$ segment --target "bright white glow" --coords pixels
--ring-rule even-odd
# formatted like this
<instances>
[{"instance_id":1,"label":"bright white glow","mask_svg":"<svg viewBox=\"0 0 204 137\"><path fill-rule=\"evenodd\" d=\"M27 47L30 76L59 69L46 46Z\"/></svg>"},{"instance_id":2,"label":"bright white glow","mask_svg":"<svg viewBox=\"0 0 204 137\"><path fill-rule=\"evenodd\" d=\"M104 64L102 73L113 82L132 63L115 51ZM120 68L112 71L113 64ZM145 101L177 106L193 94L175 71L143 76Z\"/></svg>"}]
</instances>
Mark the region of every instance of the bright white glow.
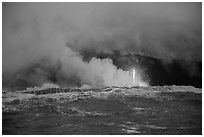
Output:
<instances>
[{"instance_id":1,"label":"bright white glow","mask_svg":"<svg viewBox=\"0 0 204 137\"><path fill-rule=\"evenodd\" d=\"M147 83L149 82L143 81L143 78L142 80L143 73L137 69L140 69L138 68L132 68L130 72L131 78L131 82L132 80L131 85L132 86L143 86L141 87L146 86L150 85Z\"/></svg>"},{"instance_id":2,"label":"bright white glow","mask_svg":"<svg viewBox=\"0 0 204 137\"><path fill-rule=\"evenodd\" d=\"M133 84L135 85L136 83L135 78L135 73L136 75L135 70L134 68L132 71Z\"/></svg>"}]
</instances>

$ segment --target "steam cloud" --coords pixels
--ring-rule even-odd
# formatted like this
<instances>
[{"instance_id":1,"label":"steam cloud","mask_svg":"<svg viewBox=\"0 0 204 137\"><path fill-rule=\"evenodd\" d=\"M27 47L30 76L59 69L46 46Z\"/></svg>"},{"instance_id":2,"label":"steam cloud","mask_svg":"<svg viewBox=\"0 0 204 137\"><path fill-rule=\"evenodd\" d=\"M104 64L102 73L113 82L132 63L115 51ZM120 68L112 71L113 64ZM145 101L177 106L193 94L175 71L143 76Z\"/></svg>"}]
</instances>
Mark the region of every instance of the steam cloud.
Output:
<instances>
[{"instance_id":1,"label":"steam cloud","mask_svg":"<svg viewBox=\"0 0 204 137\"><path fill-rule=\"evenodd\" d=\"M128 72L117 68L109 58L105 59L98 59L93 57L89 62L83 61L81 53L87 50L97 53L108 53L113 54L113 51L117 50L123 53L135 52L157 57L162 59L164 63L170 62L174 59L178 59L183 61L185 65L190 66L196 61L201 61L202 57L201 5L201 3L3 3L3 86L19 85L23 83L29 85L41 85L47 82L55 82L61 85L65 85L80 86L84 84L95 86L108 86L112 85L131 86L132 79ZM144 84L141 71L137 70L137 84ZM192 70L191 66L188 71Z\"/></svg>"},{"instance_id":2,"label":"steam cloud","mask_svg":"<svg viewBox=\"0 0 204 137\"><path fill-rule=\"evenodd\" d=\"M134 85L133 80L129 72L119 69L114 65L113 64L111 59L98 59L94 57L87 63L82 60L77 53L73 52L70 48L66 48L62 54L61 60L62 64L62 71L68 78L73 76L72 75L74 74L79 78L82 83L91 85L96 86L141 86L145 86L148 84L144 82L143 81L141 75L138 71L137 75L137 80L135 84Z\"/></svg>"}]
</instances>

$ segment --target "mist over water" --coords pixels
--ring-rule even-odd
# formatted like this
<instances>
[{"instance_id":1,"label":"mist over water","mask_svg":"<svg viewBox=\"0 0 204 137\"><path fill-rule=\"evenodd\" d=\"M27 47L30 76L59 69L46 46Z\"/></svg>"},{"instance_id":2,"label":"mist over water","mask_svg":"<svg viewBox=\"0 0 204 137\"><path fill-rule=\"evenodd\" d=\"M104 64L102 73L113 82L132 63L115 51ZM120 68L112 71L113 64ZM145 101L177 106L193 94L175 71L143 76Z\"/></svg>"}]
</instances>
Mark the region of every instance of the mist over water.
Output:
<instances>
[{"instance_id":1,"label":"mist over water","mask_svg":"<svg viewBox=\"0 0 204 137\"><path fill-rule=\"evenodd\" d=\"M121 56L133 53L139 53L145 56L149 56L161 60L163 67L170 69L169 64L172 64L177 59L182 69L187 69L187 75L190 77L200 77L201 73L197 64L202 62L202 39L201 3L3 3L2 24L3 34L2 32L3 76L3 87L15 87L40 86L46 83L55 83L61 86L80 86L84 85L97 86L133 86L133 80L129 71L136 64L127 63L126 69L122 69L112 57L118 57L115 51L119 51ZM148 85L149 83L145 76L146 75L142 65L138 66L136 72L136 85ZM92 53L89 60L84 60L83 54L87 52ZM130 62L131 58L127 58L126 62ZM104 55L103 58L98 58L99 55Z\"/></svg>"}]
</instances>

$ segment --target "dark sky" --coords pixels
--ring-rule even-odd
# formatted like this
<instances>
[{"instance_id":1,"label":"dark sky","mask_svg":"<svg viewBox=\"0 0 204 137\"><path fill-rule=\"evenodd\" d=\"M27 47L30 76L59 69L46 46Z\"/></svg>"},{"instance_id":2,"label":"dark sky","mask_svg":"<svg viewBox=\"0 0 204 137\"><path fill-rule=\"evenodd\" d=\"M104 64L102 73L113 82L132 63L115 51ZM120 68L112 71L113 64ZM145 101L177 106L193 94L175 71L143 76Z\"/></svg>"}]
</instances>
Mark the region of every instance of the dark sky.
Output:
<instances>
[{"instance_id":1,"label":"dark sky","mask_svg":"<svg viewBox=\"0 0 204 137\"><path fill-rule=\"evenodd\" d=\"M137 70L136 77L137 81L136 85L152 85L179 84L195 85L201 82L202 46L202 3L192 3L187 3L3 3L2 25L3 31L2 35L3 73L3 87L22 86L38 86L44 83L56 83L63 86L80 86L84 85L99 86L109 86L113 85L122 86L132 86L132 78L129 72L133 67ZM137 58L135 54L143 55L146 61ZM90 60L84 60L86 53L90 54ZM123 62L121 59L130 54L132 55ZM159 71L163 72L165 77L160 77ZM119 57L116 53L119 52Z\"/></svg>"}]
</instances>

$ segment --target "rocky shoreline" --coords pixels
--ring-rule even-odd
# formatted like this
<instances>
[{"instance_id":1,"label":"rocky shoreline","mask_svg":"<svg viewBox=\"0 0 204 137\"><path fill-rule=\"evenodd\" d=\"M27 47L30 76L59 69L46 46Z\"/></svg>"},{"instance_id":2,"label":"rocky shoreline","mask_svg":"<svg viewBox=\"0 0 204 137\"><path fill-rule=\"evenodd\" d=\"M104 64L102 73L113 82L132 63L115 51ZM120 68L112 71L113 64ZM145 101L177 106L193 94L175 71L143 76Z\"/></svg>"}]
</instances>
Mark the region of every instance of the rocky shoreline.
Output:
<instances>
[{"instance_id":1,"label":"rocky shoreline","mask_svg":"<svg viewBox=\"0 0 204 137\"><path fill-rule=\"evenodd\" d=\"M35 90L15 91L17 92L6 91L2 93L3 134L72 134L76 135L81 134L202 134L202 94L200 89L189 86L158 86L156 87L111 87L87 89L77 88L51 88Z\"/></svg>"}]
</instances>

